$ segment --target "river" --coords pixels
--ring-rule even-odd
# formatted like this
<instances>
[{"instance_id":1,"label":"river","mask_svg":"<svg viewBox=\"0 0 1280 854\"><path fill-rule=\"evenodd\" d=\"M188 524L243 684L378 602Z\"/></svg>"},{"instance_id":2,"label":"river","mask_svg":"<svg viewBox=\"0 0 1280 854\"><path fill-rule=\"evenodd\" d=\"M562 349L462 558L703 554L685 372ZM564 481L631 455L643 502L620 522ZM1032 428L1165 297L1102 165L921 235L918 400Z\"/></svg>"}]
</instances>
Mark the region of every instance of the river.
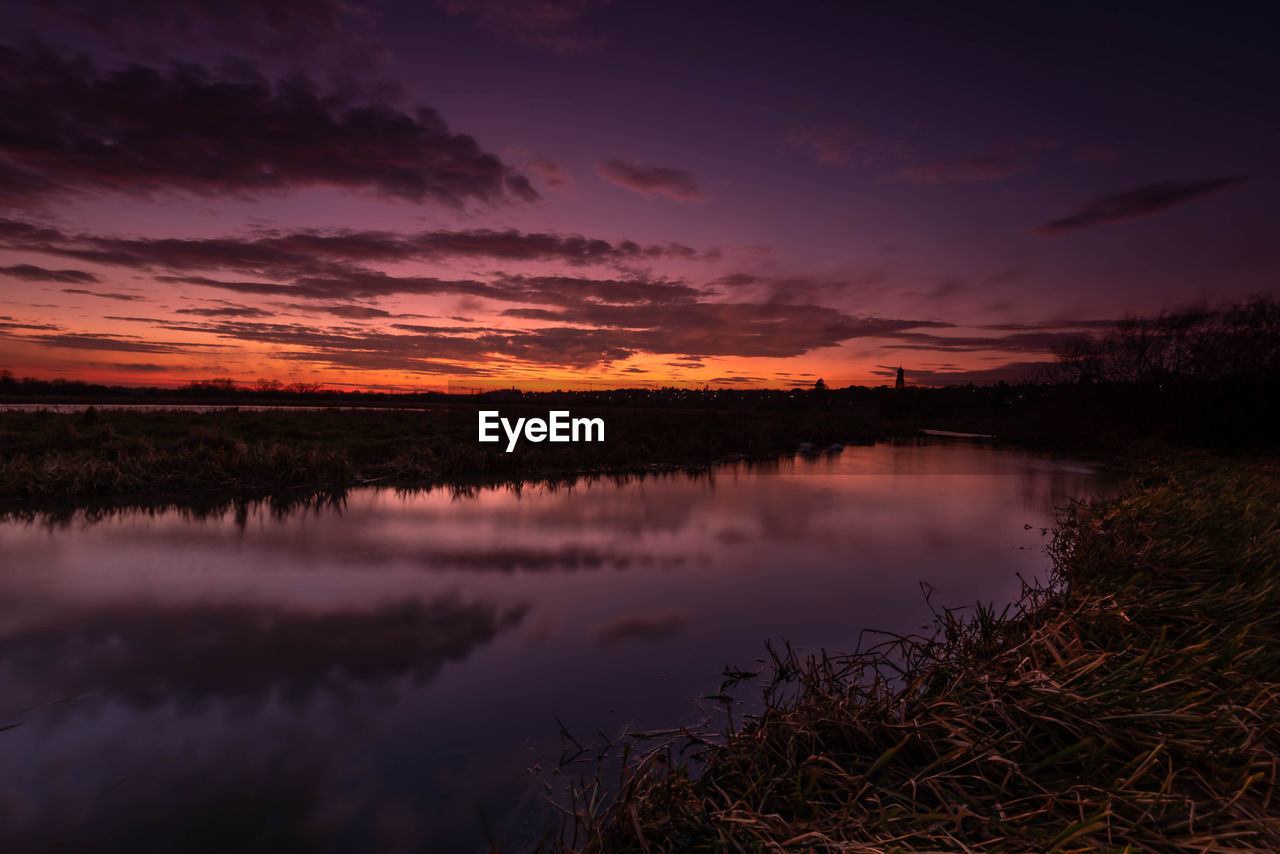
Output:
<instances>
[{"instance_id":1,"label":"river","mask_svg":"<svg viewBox=\"0 0 1280 854\"><path fill-rule=\"evenodd\" d=\"M677 475L583 481L572 486L405 492L375 488L353 490L343 501L280 514L261 504L214 514L125 511L87 519L0 522L0 729L0 849L11 851L483 851L487 834L518 851L547 820L542 794L565 780L552 771L565 746L557 719L578 739L691 723L706 714L696 700L718 689L725 665L755 668L768 638L806 649L852 650L864 629L919 632L931 621L921 582L931 587L935 607L1012 601L1023 578L1044 577L1054 507L1105 491L1107 478L1085 464L954 441L922 440L853 448L767 466L727 465L699 478Z\"/></svg>"}]
</instances>

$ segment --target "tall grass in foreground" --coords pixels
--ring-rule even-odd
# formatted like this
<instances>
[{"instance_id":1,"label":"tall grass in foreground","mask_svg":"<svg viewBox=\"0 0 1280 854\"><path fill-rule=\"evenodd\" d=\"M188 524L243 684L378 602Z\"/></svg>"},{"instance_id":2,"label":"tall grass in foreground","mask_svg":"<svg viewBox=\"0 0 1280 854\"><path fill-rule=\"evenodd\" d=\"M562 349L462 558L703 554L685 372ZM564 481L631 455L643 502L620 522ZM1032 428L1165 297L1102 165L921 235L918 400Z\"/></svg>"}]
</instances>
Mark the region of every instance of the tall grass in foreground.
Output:
<instances>
[{"instance_id":1,"label":"tall grass in foreground","mask_svg":"<svg viewBox=\"0 0 1280 854\"><path fill-rule=\"evenodd\" d=\"M1055 567L1048 587L1027 590L1018 608L1001 616L983 609L965 618L943 613L938 637L905 639L854 655L797 660L794 654L775 658L775 677L762 715L691 761L673 744L642 751L633 743L612 801L597 778L580 785L560 843L564 850L592 852L833 851L861 852L974 851L1280 851L1280 528L1280 489L1275 475L1203 463L1149 472L1117 498L1066 510L1052 544Z\"/></svg>"}]
</instances>

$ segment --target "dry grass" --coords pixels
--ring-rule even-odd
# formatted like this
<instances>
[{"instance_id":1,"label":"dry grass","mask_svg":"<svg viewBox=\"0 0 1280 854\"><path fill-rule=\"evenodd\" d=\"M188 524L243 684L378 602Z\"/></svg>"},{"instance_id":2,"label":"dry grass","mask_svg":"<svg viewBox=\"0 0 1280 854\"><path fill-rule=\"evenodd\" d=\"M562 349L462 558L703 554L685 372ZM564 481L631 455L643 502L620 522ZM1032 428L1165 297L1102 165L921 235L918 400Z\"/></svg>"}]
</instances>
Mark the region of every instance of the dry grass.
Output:
<instances>
[{"instance_id":1,"label":"dry grass","mask_svg":"<svg viewBox=\"0 0 1280 854\"><path fill-rule=\"evenodd\" d=\"M109 505L178 506L213 495L226 499L313 490L336 492L365 482L402 487L427 487L466 482L512 483L566 480L589 474L703 469L725 459L771 460L794 452L799 443L870 442L886 434L886 425L878 421L858 422L827 412L778 412L745 419L739 412L627 409L605 412L609 432L603 444L524 444L513 454L475 440L475 407L452 413L444 410L308 411L134 411L103 409L71 414L48 412L0 412L0 514ZM546 413L526 406L519 414Z\"/></svg>"},{"instance_id":2,"label":"dry grass","mask_svg":"<svg viewBox=\"0 0 1280 854\"><path fill-rule=\"evenodd\" d=\"M906 638L857 654L799 660L791 653L776 656L764 714L710 746L700 735L648 748L630 743L620 783L606 787L598 777L580 785L559 846L563 851L614 852L1227 851L1280 851L1280 548L1280 492L1275 475L1202 462L1149 472L1116 499L1070 508L1063 516L1052 547L1056 567L1048 587L1026 590L1020 606L1003 615L982 608L964 618L944 612L936 638Z\"/></svg>"}]
</instances>

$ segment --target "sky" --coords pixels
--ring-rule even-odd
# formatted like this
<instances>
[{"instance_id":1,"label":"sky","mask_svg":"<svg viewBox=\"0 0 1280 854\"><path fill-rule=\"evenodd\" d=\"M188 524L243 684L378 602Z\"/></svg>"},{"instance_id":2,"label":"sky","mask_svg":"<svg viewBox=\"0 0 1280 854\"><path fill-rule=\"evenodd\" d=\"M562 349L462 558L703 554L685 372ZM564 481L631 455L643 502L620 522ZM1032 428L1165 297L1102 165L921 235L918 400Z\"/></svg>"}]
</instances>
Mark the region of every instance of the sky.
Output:
<instances>
[{"instance_id":1,"label":"sky","mask_svg":"<svg viewBox=\"0 0 1280 854\"><path fill-rule=\"evenodd\" d=\"M899 364L913 384L985 383L1031 377L1069 336L1106 330L1121 318L1280 292L1276 154L1280 149L1280 61L1260 6L1104 4L431 0L14 0L0 41L0 367L15 375L165 387L215 377L381 390L654 386L773 387L891 383Z\"/></svg>"}]
</instances>

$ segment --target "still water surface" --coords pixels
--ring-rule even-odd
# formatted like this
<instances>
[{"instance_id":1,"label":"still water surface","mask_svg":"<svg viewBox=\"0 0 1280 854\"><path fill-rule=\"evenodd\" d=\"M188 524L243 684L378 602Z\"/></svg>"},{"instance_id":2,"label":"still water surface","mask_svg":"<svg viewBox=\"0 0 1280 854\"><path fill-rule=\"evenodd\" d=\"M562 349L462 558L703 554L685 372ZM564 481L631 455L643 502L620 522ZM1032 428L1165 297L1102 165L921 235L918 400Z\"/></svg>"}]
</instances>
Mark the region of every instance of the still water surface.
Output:
<instances>
[{"instance_id":1,"label":"still water surface","mask_svg":"<svg viewBox=\"0 0 1280 854\"><path fill-rule=\"evenodd\" d=\"M1056 505L1102 492L1105 479L1086 465L971 445L933 441L880 445L765 467L727 466L706 477L665 476L560 487L404 494L384 489L356 490L343 503L279 517L263 507L200 518L178 512L128 513L66 524L0 522L0 729L0 779L0 851L487 851L481 816L495 838L527 841L545 818L540 792L563 748L556 716L577 736L675 726L703 717L695 699L717 690L724 665L751 667L769 638L805 648L853 649L863 628L911 633L930 621L919 582L931 584L935 604L954 606L1016 598L1020 581L1046 572L1045 535Z\"/></svg>"}]
</instances>

